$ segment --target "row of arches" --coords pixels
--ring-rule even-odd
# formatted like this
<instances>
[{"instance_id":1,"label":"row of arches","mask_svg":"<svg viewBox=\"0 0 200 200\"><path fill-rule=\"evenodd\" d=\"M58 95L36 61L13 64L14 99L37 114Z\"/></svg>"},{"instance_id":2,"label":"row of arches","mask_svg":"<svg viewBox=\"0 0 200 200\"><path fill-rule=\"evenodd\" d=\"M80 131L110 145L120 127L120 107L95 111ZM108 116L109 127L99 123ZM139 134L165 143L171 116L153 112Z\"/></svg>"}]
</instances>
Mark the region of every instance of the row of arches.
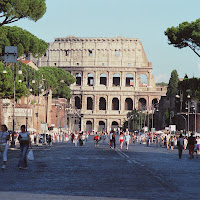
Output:
<instances>
[{"instance_id":1,"label":"row of arches","mask_svg":"<svg viewBox=\"0 0 200 200\"><path fill-rule=\"evenodd\" d=\"M99 121L98 126L98 131L106 131L106 125L104 121ZM88 120L86 123L86 131L92 132L93 128L93 124L92 121ZM111 130L114 130L118 128L119 126L118 122L114 121L111 123Z\"/></svg>"},{"instance_id":2,"label":"row of arches","mask_svg":"<svg viewBox=\"0 0 200 200\"><path fill-rule=\"evenodd\" d=\"M126 74L126 79L125 86L127 87L134 86L134 78L133 74ZM120 86L121 82L121 78L119 74L117 73L115 73L112 78L112 85L115 86ZM101 73L103 74L100 74L99 84L102 85L106 86L108 85L107 76L105 73ZM88 73L87 78L87 85L90 86L94 86L94 75L92 73ZM139 76L140 80L139 86L143 86L147 85L147 76L144 74L142 74ZM82 81L82 78L81 73L77 73L76 76L76 85L81 85Z\"/></svg>"},{"instance_id":3,"label":"row of arches","mask_svg":"<svg viewBox=\"0 0 200 200\"><path fill-rule=\"evenodd\" d=\"M124 109L127 110L133 110L134 104L133 105L133 100L130 98L126 98L125 101ZM141 110L146 110L147 108L147 103L146 99L142 98L140 98L138 102L138 109ZM100 97L99 100L99 110L107 110L107 102L105 98L104 97ZM115 97L112 100L112 110L120 110L120 103L119 98ZM87 97L87 110L92 110L94 109L94 105L93 98L91 97ZM77 109L81 109L82 107L82 105L80 97L76 96L75 99L75 108ZM158 98L157 100L156 98L152 100L152 105L154 105L155 106L157 102L158 104Z\"/></svg>"}]
</instances>

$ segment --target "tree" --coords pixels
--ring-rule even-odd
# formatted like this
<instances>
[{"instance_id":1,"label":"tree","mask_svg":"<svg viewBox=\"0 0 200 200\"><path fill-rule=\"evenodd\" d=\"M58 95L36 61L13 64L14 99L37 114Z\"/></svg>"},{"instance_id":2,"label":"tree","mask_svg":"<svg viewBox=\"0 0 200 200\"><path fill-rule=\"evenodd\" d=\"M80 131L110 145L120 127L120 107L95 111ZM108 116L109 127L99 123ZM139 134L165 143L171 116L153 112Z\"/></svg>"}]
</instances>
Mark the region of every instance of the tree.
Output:
<instances>
[{"instance_id":1,"label":"tree","mask_svg":"<svg viewBox=\"0 0 200 200\"><path fill-rule=\"evenodd\" d=\"M50 67L46 66L48 67L42 67L38 70L41 75L42 73L45 80L47 87L51 88L53 92L53 97L67 98L67 99L71 97L71 91L69 87L69 85L73 84L76 80L71 74L62 69L55 67ZM59 81L64 81L63 83Z\"/></svg>"},{"instance_id":2,"label":"tree","mask_svg":"<svg viewBox=\"0 0 200 200\"><path fill-rule=\"evenodd\" d=\"M160 82L155 84L158 86L168 86L168 84L164 82Z\"/></svg>"},{"instance_id":3,"label":"tree","mask_svg":"<svg viewBox=\"0 0 200 200\"><path fill-rule=\"evenodd\" d=\"M44 41L31 34L31 33L18 27L14 26L15 27L3 26L4 27L0 27L0 54L1 56L5 54L4 53L5 46L17 46L18 53L17 51L18 58L24 54L28 54L32 53L33 56L39 56L39 57L45 54L48 47L48 44Z\"/></svg>"},{"instance_id":4,"label":"tree","mask_svg":"<svg viewBox=\"0 0 200 200\"><path fill-rule=\"evenodd\" d=\"M46 10L46 5L45 0L0 0L0 18L2 19L0 23L0 27L6 24L9 24L17 21L21 19L26 18L32 20L36 22L38 20L45 14Z\"/></svg>"},{"instance_id":5,"label":"tree","mask_svg":"<svg viewBox=\"0 0 200 200\"><path fill-rule=\"evenodd\" d=\"M173 70L171 73L171 75L167 89L167 96L170 97L175 97L175 96L178 92L178 87L179 79L178 74L176 70Z\"/></svg>"},{"instance_id":6,"label":"tree","mask_svg":"<svg viewBox=\"0 0 200 200\"><path fill-rule=\"evenodd\" d=\"M43 67L36 71L31 67L23 63L18 62L16 65L16 99L18 99L22 97L22 96L26 96L28 88L28 84L29 84L29 88L33 89L32 90L31 94L36 95L34 94L38 94L38 90L38 86L41 86L42 82L41 81L43 77L44 81L43 89L51 89L53 92L53 97L67 98L68 100L71 96L71 91L69 87L70 84L74 83L76 79L69 73L61 69L59 69L55 67ZM11 64L9 67L6 67L7 74L3 74L4 67L2 63L0 63L0 98L7 98L11 99L13 98L14 88L14 68ZM17 71L18 71L21 64L22 74L21 76L17 75ZM34 85L31 81L34 79L36 83ZM40 87L39 92L40 94L41 92L42 87L41 89ZM21 82L18 82L20 78ZM60 82L62 80L65 82Z\"/></svg>"},{"instance_id":7,"label":"tree","mask_svg":"<svg viewBox=\"0 0 200 200\"><path fill-rule=\"evenodd\" d=\"M200 54L195 50L198 50L200 47L200 19L198 19L195 21L190 23L188 22L184 22L180 24L176 27L172 26L171 28L167 28L167 29L164 34L168 37L169 43L169 45L172 45L179 48L190 47L200 58Z\"/></svg>"},{"instance_id":8,"label":"tree","mask_svg":"<svg viewBox=\"0 0 200 200\"><path fill-rule=\"evenodd\" d=\"M13 66L7 67L6 69L7 73L5 74L3 74L4 67L2 63L0 61L0 98L7 98L12 99L14 96L14 74L11 68L13 68ZM18 99L25 95L27 92L26 84L24 83L19 83L18 80L18 76L16 79L16 99ZM17 67L18 69L18 66Z\"/></svg>"}]
</instances>

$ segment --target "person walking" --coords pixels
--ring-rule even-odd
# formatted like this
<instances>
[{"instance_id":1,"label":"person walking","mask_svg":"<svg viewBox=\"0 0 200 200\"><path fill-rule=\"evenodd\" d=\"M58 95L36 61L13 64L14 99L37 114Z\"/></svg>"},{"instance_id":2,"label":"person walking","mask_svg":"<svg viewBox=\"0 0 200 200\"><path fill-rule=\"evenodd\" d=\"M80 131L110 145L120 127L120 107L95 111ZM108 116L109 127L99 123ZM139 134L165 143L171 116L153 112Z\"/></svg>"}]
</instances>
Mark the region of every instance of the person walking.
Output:
<instances>
[{"instance_id":1,"label":"person walking","mask_svg":"<svg viewBox=\"0 0 200 200\"><path fill-rule=\"evenodd\" d=\"M171 150L173 151L174 147L174 138L175 137L171 136L170 141Z\"/></svg>"},{"instance_id":2,"label":"person walking","mask_svg":"<svg viewBox=\"0 0 200 200\"><path fill-rule=\"evenodd\" d=\"M167 150L169 150L170 140L170 134L168 133L167 132L166 139Z\"/></svg>"},{"instance_id":3,"label":"person walking","mask_svg":"<svg viewBox=\"0 0 200 200\"><path fill-rule=\"evenodd\" d=\"M116 133L114 131L112 135L112 140L113 148L116 148Z\"/></svg>"},{"instance_id":4,"label":"person walking","mask_svg":"<svg viewBox=\"0 0 200 200\"><path fill-rule=\"evenodd\" d=\"M125 136L124 136L126 145L126 149L127 151L131 140L131 138L128 132L127 132Z\"/></svg>"},{"instance_id":5,"label":"person walking","mask_svg":"<svg viewBox=\"0 0 200 200\"><path fill-rule=\"evenodd\" d=\"M179 155L180 160L182 156L182 152L184 143L184 139L181 133L178 139L177 138L177 143Z\"/></svg>"},{"instance_id":6,"label":"person walking","mask_svg":"<svg viewBox=\"0 0 200 200\"><path fill-rule=\"evenodd\" d=\"M112 146L112 138L113 132L111 131L109 135L110 143L110 148L114 148Z\"/></svg>"},{"instance_id":7,"label":"person walking","mask_svg":"<svg viewBox=\"0 0 200 200\"><path fill-rule=\"evenodd\" d=\"M3 169L7 168L6 167L7 159L7 152L9 147L8 146L8 142L10 138L10 135L8 131L7 132L7 126L5 124L1 126L0 139L0 156L2 152L3 160L2 170Z\"/></svg>"},{"instance_id":8,"label":"person walking","mask_svg":"<svg viewBox=\"0 0 200 200\"><path fill-rule=\"evenodd\" d=\"M194 151L195 139L193 136L193 132L190 137L188 139L188 147L189 151L190 159L194 158L193 153L194 155Z\"/></svg>"},{"instance_id":9,"label":"person walking","mask_svg":"<svg viewBox=\"0 0 200 200\"><path fill-rule=\"evenodd\" d=\"M18 139L20 144L20 148L21 154L19 162L17 166L21 169L27 169L28 165L27 163L26 156L28 151L29 145L31 149L32 148L30 134L25 129L25 125L22 125L21 128L21 132L19 134Z\"/></svg>"},{"instance_id":10,"label":"person walking","mask_svg":"<svg viewBox=\"0 0 200 200\"><path fill-rule=\"evenodd\" d=\"M124 137L124 135L121 131L119 138L120 145L120 149L124 148L123 147Z\"/></svg>"},{"instance_id":11,"label":"person walking","mask_svg":"<svg viewBox=\"0 0 200 200\"><path fill-rule=\"evenodd\" d=\"M77 148L77 146L79 137L79 134L76 132L75 132L73 140L73 142Z\"/></svg>"}]
</instances>

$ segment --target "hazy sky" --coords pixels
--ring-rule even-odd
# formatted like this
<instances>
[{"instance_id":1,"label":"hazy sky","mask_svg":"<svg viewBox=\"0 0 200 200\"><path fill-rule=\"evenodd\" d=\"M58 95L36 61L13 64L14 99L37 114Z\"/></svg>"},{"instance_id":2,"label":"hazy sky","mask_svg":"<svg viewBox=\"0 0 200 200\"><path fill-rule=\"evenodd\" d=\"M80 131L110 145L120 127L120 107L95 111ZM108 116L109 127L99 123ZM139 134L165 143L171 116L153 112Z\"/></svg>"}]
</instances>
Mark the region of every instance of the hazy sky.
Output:
<instances>
[{"instance_id":1,"label":"hazy sky","mask_svg":"<svg viewBox=\"0 0 200 200\"><path fill-rule=\"evenodd\" d=\"M164 32L168 27L175 26L185 21L194 21L198 18L200 18L200 0L168 0L164 1L160 0L46 0L47 6L47 11L43 18L36 22L37 23L27 20L22 20L11 25L19 26L29 31L33 34L47 42L53 42L55 37L65 37L69 35L80 37L112 37L117 36L134 38L138 38L142 43L148 59L153 65L153 72L156 82L168 81L172 70L177 69L180 78L182 77L187 73L189 77L199 77L200 71L200 58L188 48L180 49L174 47L168 44L167 38L164 34Z\"/></svg>"}]
</instances>

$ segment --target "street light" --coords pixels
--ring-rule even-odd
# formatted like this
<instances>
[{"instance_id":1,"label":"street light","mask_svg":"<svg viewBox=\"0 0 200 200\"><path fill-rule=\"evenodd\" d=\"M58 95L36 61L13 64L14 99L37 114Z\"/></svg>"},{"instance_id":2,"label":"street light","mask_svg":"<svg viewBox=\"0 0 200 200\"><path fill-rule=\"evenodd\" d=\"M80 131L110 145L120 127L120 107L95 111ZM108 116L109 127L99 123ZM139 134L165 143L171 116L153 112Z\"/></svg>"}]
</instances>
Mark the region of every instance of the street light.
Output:
<instances>
[{"instance_id":1,"label":"street light","mask_svg":"<svg viewBox=\"0 0 200 200\"><path fill-rule=\"evenodd\" d=\"M30 67L28 67L28 72L24 67L23 70L25 70L27 74L25 74L26 79L27 83L27 103L26 118L26 132L28 128L28 112L29 98L29 92L32 92L32 89L30 87L30 80L29 82L30 76L30 72L29 74L30 70ZM23 74L22 69L21 63L20 62L20 67L18 71L18 75L20 75L22 75ZM33 85L35 83L34 76L32 81L31 81ZM19 82L21 83L22 81L20 77L20 76L19 77L18 83Z\"/></svg>"}]
</instances>

